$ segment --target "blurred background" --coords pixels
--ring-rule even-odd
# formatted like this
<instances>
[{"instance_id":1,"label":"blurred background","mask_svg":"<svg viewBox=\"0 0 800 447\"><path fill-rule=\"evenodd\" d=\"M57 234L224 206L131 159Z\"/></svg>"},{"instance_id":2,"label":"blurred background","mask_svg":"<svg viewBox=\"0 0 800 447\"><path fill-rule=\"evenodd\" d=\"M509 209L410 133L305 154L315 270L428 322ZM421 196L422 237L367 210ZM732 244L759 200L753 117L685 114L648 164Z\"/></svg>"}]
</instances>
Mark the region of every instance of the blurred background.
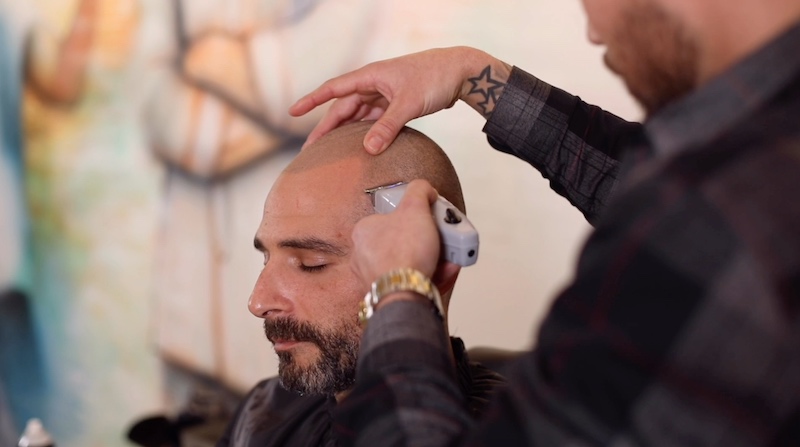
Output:
<instances>
[{"instance_id":1,"label":"blurred background","mask_svg":"<svg viewBox=\"0 0 800 447\"><path fill-rule=\"evenodd\" d=\"M499 2L461 0L0 0L0 355L0 445L15 445L28 417L40 418L62 447L129 446L128 434L137 424L152 423L155 429L225 417L240 395L261 379L276 374L277 361L257 319L245 307L262 260L251 244L272 181L295 153L323 110L300 119L288 117L287 107L326 79L369 62L434 47L465 45L477 47L629 120L641 115L619 82L601 66L602 51L586 43L585 20L578 0L510 0ZM573 262L590 227L532 168L490 148L482 132L483 119L462 103L451 109L410 123L437 141L451 157L463 183L470 217L481 234L481 261L462 272L451 306L450 327L469 347L486 346L512 350L527 349L535 343L535 326L560 288L571 278Z\"/></svg>"}]
</instances>

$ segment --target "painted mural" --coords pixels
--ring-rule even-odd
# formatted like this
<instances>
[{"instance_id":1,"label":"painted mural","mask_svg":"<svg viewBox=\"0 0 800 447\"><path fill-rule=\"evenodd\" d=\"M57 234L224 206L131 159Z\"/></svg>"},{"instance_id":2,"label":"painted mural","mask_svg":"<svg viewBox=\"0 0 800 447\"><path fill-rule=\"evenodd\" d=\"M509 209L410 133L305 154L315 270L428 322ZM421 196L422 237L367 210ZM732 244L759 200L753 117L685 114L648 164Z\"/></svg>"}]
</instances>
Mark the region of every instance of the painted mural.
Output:
<instances>
[{"instance_id":1,"label":"painted mural","mask_svg":"<svg viewBox=\"0 0 800 447\"><path fill-rule=\"evenodd\" d=\"M159 235L155 284L155 340L161 354L176 365L218 378L236 389L247 389L269 365L271 357L245 354L238 348L261 336L260 323L242 307L260 267L250 242L261 211L254 203L262 203L273 180L296 152L320 114L293 120L285 112L294 100L323 80L364 61L364 51L379 3L368 0L262 2L253 0L194 2L170 1L173 29L170 44L162 48L165 63L145 104L146 130L152 150L166 168L162 224ZM337 37L320 47L320 35Z\"/></svg>"},{"instance_id":2,"label":"painted mural","mask_svg":"<svg viewBox=\"0 0 800 447\"><path fill-rule=\"evenodd\" d=\"M14 26L14 40L4 38L2 57L16 64L3 64L3 183L3 242L3 340L18 340L3 351L0 401L6 436L17 437L28 417L39 417L63 446L129 445L123 434L139 418L178 407L193 383L213 382L240 394L276 369L265 343L257 352L240 348L263 338L260 322L247 312L246 301L261 263L251 243L265 195L276 176L297 151L322 111L302 119L290 119L285 110L294 100L326 78L368 62L370 39L381 4L367 0L148 0L43 0L24 6L7 3L1 23Z\"/></svg>"},{"instance_id":3,"label":"painted mural","mask_svg":"<svg viewBox=\"0 0 800 447\"><path fill-rule=\"evenodd\" d=\"M35 328L43 358L44 397L34 410L61 445L123 445L121 429L138 413L157 406L160 399L157 360L146 355L144 322L140 314L148 296L149 264L146 260L152 241L159 173L139 147L140 136L129 97L119 93L137 91L133 72L139 27L143 16L142 6L134 1L73 0L69 1L26 2L31 17L23 34L23 84L24 175L30 230L31 285L30 292ZM12 388L11 397L22 393Z\"/></svg>"},{"instance_id":4,"label":"painted mural","mask_svg":"<svg viewBox=\"0 0 800 447\"><path fill-rule=\"evenodd\" d=\"M28 232L28 223L25 210L23 144L21 121L22 50L23 18L18 21L2 20L6 13L4 4L0 2L0 251L0 357L0 443L7 446L16 444L15 429L25 418L33 416L43 401L45 386L42 379L41 353L38 347L31 308L29 266L30 254Z\"/></svg>"}]
</instances>

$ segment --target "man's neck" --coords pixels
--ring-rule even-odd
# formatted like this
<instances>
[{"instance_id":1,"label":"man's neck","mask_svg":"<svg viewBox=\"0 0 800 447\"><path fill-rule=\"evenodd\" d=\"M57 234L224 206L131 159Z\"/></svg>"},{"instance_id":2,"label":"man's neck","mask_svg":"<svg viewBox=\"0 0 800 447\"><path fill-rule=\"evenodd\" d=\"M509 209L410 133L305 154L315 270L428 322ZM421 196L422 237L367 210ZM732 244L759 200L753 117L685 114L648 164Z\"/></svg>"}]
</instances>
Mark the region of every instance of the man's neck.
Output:
<instances>
[{"instance_id":1,"label":"man's neck","mask_svg":"<svg viewBox=\"0 0 800 447\"><path fill-rule=\"evenodd\" d=\"M724 72L743 59L766 45L800 21L800 3L796 0L750 0L732 3L728 0L713 0L704 2L694 2L695 7L691 9L692 16L687 16L687 20L698 38L701 55L698 73L698 85L701 85Z\"/></svg>"}]
</instances>

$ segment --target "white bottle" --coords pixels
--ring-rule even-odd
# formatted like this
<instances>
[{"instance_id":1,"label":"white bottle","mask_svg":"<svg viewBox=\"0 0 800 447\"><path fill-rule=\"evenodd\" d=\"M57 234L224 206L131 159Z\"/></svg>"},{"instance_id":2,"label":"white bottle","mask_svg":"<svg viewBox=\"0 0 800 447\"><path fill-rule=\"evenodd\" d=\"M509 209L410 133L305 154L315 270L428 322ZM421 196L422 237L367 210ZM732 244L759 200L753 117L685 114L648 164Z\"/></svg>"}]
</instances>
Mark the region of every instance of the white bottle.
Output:
<instances>
[{"instance_id":1,"label":"white bottle","mask_svg":"<svg viewBox=\"0 0 800 447\"><path fill-rule=\"evenodd\" d=\"M18 447L55 447L55 443L49 433L45 429L42 423L39 419L33 418L28 421L24 432L18 443Z\"/></svg>"}]
</instances>

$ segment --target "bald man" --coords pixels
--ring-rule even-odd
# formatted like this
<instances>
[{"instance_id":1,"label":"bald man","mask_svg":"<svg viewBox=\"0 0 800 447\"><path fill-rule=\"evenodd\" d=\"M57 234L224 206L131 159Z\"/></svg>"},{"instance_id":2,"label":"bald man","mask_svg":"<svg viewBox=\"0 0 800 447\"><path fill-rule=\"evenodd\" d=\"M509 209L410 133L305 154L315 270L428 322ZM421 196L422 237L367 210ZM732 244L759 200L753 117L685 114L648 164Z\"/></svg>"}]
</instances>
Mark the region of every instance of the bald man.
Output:
<instances>
[{"instance_id":1,"label":"bald man","mask_svg":"<svg viewBox=\"0 0 800 447\"><path fill-rule=\"evenodd\" d=\"M331 426L331 411L353 386L362 329L358 319L359 306L368 290L351 269L352 231L357 221L374 212L370 196L363 191L372 187L416 179L425 179L458 208L465 211L460 183L452 164L441 148L423 134L405 127L390 148L379 156L368 155L363 149L362 141L371 123L361 122L339 128L304 149L280 175L267 197L262 220L255 237L255 246L264 256L264 264L249 301L249 309L257 317L264 319L265 334L279 358L279 376L259 383L247 396L219 446L285 446L336 445ZM462 341L451 337L452 383L464 398L465 409L475 418L484 410L489 392L504 381L500 376L467 358ZM452 264L436 281L442 300L442 316L446 324L448 303L460 269Z\"/></svg>"}]
</instances>

